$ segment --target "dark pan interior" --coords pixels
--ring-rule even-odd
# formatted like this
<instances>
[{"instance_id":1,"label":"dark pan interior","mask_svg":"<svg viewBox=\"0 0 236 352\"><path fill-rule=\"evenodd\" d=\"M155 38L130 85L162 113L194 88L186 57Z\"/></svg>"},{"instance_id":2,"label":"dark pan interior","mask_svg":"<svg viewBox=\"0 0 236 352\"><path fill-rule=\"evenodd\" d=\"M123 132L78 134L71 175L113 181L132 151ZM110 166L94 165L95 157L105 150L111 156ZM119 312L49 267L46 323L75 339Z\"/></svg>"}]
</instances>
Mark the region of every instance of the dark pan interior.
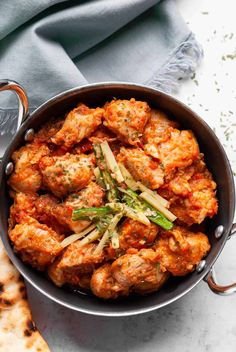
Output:
<instances>
[{"instance_id":1,"label":"dark pan interior","mask_svg":"<svg viewBox=\"0 0 236 352\"><path fill-rule=\"evenodd\" d=\"M212 247L211 251L206 259L207 264L205 270L199 274L195 272L185 277L172 279L165 285L161 291L146 296L138 297L133 296L127 299L110 302L101 301L95 297L72 292L55 286L42 275L29 267L24 265L13 252L7 236L7 221L9 210L9 198L7 193L6 178L3 171L1 171L0 207L1 211L0 217L1 235L6 248L11 259L24 276L43 293L60 303L77 310L93 314L114 316L135 314L155 309L165 305L183 295L196 285L206 274L221 251L228 235L232 224L234 211L234 188L231 170L225 153L214 133L206 124L187 107L169 96L153 89L130 84L111 84L93 85L73 90L60 95L52 99L34 112L29 120L25 122L6 152L2 163L3 167L7 164L13 151L23 143L24 131L30 127L38 128L52 117L62 116L79 102L83 102L91 106L101 106L107 101L115 97L123 99L135 98L146 101L152 106L165 111L171 118L176 120L180 123L182 128L193 130L199 142L201 151L205 154L205 160L218 186L217 196L219 200L219 210L217 216L206 223L207 231ZM226 228L222 239L216 240L214 236L214 229L221 224Z\"/></svg>"}]
</instances>

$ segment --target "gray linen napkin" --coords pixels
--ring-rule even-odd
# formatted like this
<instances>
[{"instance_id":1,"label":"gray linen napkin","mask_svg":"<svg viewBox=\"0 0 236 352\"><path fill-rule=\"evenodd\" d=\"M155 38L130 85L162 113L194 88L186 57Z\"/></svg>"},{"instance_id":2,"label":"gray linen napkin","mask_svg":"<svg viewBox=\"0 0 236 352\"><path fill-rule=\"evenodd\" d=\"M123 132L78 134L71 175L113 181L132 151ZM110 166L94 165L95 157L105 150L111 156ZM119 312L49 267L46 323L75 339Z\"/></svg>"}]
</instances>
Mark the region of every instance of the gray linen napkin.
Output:
<instances>
[{"instance_id":1,"label":"gray linen napkin","mask_svg":"<svg viewBox=\"0 0 236 352\"><path fill-rule=\"evenodd\" d=\"M146 84L153 86L168 92L172 92L177 89L181 79L189 77L194 71L202 55L202 51L191 32L179 14L174 1L170 0L91 0L83 1L41 0L1 0L0 5L0 78L14 79L24 86L29 98L29 103L32 110L54 95L64 90L88 83L103 81L125 81ZM0 136L2 145L8 135L14 133L15 126L14 119L17 107L15 98L3 91L0 95Z\"/></svg>"}]
</instances>

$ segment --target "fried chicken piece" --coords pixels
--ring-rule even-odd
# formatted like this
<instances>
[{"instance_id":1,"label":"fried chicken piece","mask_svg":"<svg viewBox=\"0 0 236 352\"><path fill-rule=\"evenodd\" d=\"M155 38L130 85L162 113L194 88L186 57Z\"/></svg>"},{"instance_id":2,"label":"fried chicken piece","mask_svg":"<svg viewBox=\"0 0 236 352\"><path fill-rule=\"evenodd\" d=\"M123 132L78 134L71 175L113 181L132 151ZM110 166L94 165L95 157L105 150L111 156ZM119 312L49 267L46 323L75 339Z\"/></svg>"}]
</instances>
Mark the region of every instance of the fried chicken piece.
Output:
<instances>
[{"instance_id":1,"label":"fried chicken piece","mask_svg":"<svg viewBox=\"0 0 236 352\"><path fill-rule=\"evenodd\" d=\"M66 207L72 211L77 209L89 207L98 207L102 206L104 202L105 192L98 184L94 182L90 182L87 187L76 193L71 194L66 198L65 203ZM69 226L74 232L78 233L84 229L88 226L89 226L90 222L86 220L82 220L74 221L70 220Z\"/></svg>"},{"instance_id":2,"label":"fried chicken piece","mask_svg":"<svg viewBox=\"0 0 236 352\"><path fill-rule=\"evenodd\" d=\"M147 154L148 154L155 158L159 158L158 147L160 143L168 141L170 139L173 129L178 127L178 123L173 121L169 120L167 115L163 112L152 108L151 113L151 117L148 122L144 129L143 138L144 148Z\"/></svg>"},{"instance_id":3,"label":"fried chicken piece","mask_svg":"<svg viewBox=\"0 0 236 352\"><path fill-rule=\"evenodd\" d=\"M93 152L93 146L92 142L88 141L90 140L86 138L84 139L77 145L73 148L73 154L89 154Z\"/></svg>"},{"instance_id":4,"label":"fried chicken piece","mask_svg":"<svg viewBox=\"0 0 236 352\"><path fill-rule=\"evenodd\" d=\"M90 182L87 187L76 193L71 194L67 197L65 201L66 205L71 207L74 209L79 209L85 207L99 207L103 204L104 196L105 198L105 193L103 189L96 183L94 182Z\"/></svg>"},{"instance_id":5,"label":"fried chicken piece","mask_svg":"<svg viewBox=\"0 0 236 352\"><path fill-rule=\"evenodd\" d=\"M168 271L176 276L183 276L193 271L196 266L201 260L209 252L210 248L210 244L208 239L206 235L200 232L195 233L188 230L184 228L179 226L175 226L172 230L168 231L164 231L157 243L156 248L156 253L162 269Z\"/></svg>"},{"instance_id":6,"label":"fried chicken piece","mask_svg":"<svg viewBox=\"0 0 236 352\"><path fill-rule=\"evenodd\" d=\"M63 270L59 268L59 264L61 259L61 255L55 259L55 260L48 268L47 273L50 278L56 286L61 287L66 284L77 288L81 288L84 290L90 290L90 288L91 274L83 274L85 275L78 274L78 271L73 269L66 271L68 270Z\"/></svg>"},{"instance_id":7,"label":"fried chicken piece","mask_svg":"<svg viewBox=\"0 0 236 352\"><path fill-rule=\"evenodd\" d=\"M61 287L65 284L69 284L73 286L79 286L79 282L80 282L79 276L75 270L72 270L67 272L59 268L59 264L61 259L61 256L59 256L59 257L55 259L53 263L49 266L47 271L48 275L53 282L56 286Z\"/></svg>"},{"instance_id":8,"label":"fried chicken piece","mask_svg":"<svg viewBox=\"0 0 236 352\"><path fill-rule=\"evenodd\" d=\"M104 125L114 132L121 140L128 143L132 145L140 145L140 137L141 137L145 126L151 115L150 112L150 108L146 102L137 101L133 98L129 100L113 100L109 103L105 104L104 109L105 109L104 118Z\"/></svg>"},{"instance_id":9,"label":"fried chicken piece","mask_svg":"<svg viewBox=\"0 0 236 352\"><path fill-rule=\"evenodd\" d=\"M80 275L79 278L79 287L86 291L90 291L91 287L90 289L91 277L92 277L91 274L83 274L85 275Z\"/></svg>"},{"instance_id":10,"label":"fried chicken piece","mask_svg":"<svg viewBox=\"0 0 236 352\"><path fill-rule=\"evenodd\" d=\"M28 193L32 192L33 193L37 192L41 186L42 181L42 177L38 169L38 164L41 158L49 154L49 148L45 144L31 143L26 145L15 151L12 155L12 159L15 165L15 169L9 178L8 183L11 188L18 192Z\"/></svg>"},{"instance_id":11,"label":"fried chicken piece","mask_svg":"<svg viewBox=\"0 0 236 352\"><path fill-rule=\"evenodd\" d=\"M103 125L102 125L98 127L88 139L91 143L95 144L99 144L105 141L109 142L107 143L113 142L117 140L117 136L111 131Z\"/></svg>"},{"instance_id":12,"label":"fried chicken piece","mask_svg":"<svg viewBox=\"0 0 236 352\"><path fill-rule=\"evenodd\" d=\"M159 194L170 201L170 211L174 213L177 216L178 220L188 225L191 225L195 223L200 224L207 217L212 217L217 213L218 207L218 203L215 195L216 191L216 184L213 180L211 174L208 170L203 160L199 159L190 166L186 168L182 168L178 170L172 180L159 189Z\"/></svg>"},{"instance_id":13,"label":"fried chicken piece","mask_svg":"<svg viewBox=\"0 0 236 352\"><path fill-rule=\"evenodd\" d=\"M92 276L90 284L91 289L94 295L95 295L100 298L107 299L115 299L119 297L120 296L128 296L129 292L129 288L126 286L121 285L120 283L116 281L114 277L112 275L111 269L111 265L107 263L95 270Z\"/></svg>"},{"instance_id":14,"label":"fried chicken piece","mask_svg":"<svg viewBox=\"0 0 236 352\"><path fill-rule=\"evenodd\" d=\"M53 137L61 128L63 124L63 120L61 119L50 119L50 121L49 121L44 124L43 123L43 127L39 129L40 130L36 133L35 134L34 141L38 143L42 143L46 144L51 143L51 137Z\"/></svg>"},{"instance_id":15,"label":"fried chicken piece","mask_svg":"<svg viewBox=\"0 0 236 352\"><path fill-rule=\"evenodd\" d=\"M143 184L152 189L156 189L160 187L164 182L164 173L161 166L158 162L153 160L150 156L146 155L142 149L134 148L128 148L122 147L117 157L118 161L124 163L125 167L129 170L131 174L136 181L141 181Z\"/></svg>"},{"instance_id":16,"label":"fried chicken piece","mask_svg":"<svg viewBox=\"0 0 236 352\"><path fill-rule=\"evenodd\" d=\"M136 254L126 254L120 257L113 262L111 267L112 275L118 283L125 287L129 288L131 290L140 294L148 293L156 291L160 289L169 276L167 272L162 272L159 265L155 251L151 249L142 249Z\"/></svg>"},{"instance_id":17,"label":"fried chicken piece","mask_svg":"<svg viewBox=\"0 0 236 352\"><path fill-rule=\"evenodd\" d=\"M192 132L188 130L184 130L180 131L180 130L175 129L171 131L170 138L165 142L161 143L158 147L158 152L159 156L158 158L161 162L164 167L165 173L167 175L178 168L182 167L186 167L192 164L194 160L198 159L200 154L199 147L195 137Z\"/></svg>"},{"instance_id":18,"label":"fried chicken piece","mask_svg":"<svg viewBox=\"0 0 236 352\"><path fill-rule=\"evenodd\" d=\"M76 233L80 232L88 226L89 226L90 222L86 220L82 220L74 221L71 219L72 215L72 211L75 209L79 209L83 207L98 207L102 205L105 194L102 188L94 182L90 182L88 186L77 193L72 194L67 197L64 202L60 202L55 196L48 194L40 196L36 201L35 205L37 210L37 214L38 220L42 222L47 224L56 230L56 229L60 229L62 233L70 230Z\"/></svg>"},{"instance_id":19,"label":"fried chicken piece","mask_svg":"<svg viewBox=\"0 0 236 352\"><path fill-rule=\"evenodd\" d=\"M115 135L109 130L102 125L101 125L93 132L91 136L82 140L74 149L75 152L79 154L82 153L89 153L93 152L93 145L96 144L100 144L105 141L112 143L117 141L117 136Z\"/></svg>"},{"instance_id":20,"label":"fried chicken piece","mask_svg":"<svg viewBox=\"0 0 236 352\"><path fill-rule=\"evenodd\" d=\"M69 226L72 222L71 217L71 210L66 207L64 203L59 201L56 197L51 194L46 194L39 196L35 202L35 206L36 210L35 217L38 221L45 224L50 227L55 231L62 234L69 234L73 228Z\"/></svg>"},{"instance_id":21,"label":"fried chicken piece","mask_svg":"<svg viewBox=\"0 0 236 352\"><path fill-rule=\"evenodd\" d=\"M77 275L76 274L72 275L72 279L70 274L67 276L66 276L64 271L59 268L58 269L58 264L60 261L60 257L59 257L49 266L47 271L48 275L53 282L56 286L61 287L66 283L72 283L76 282L77 285L78 283Z\"/></svg>"},{"instance_id":22,"label":"fried chicken piece","mask_svg":"<svg viewBox=\"0 0 236 352\"><path fill-rule=\"evenodd\" d=\"M142 295L150 293L155 292L161 289L162 287L166 282L170 276L168 272L163 272L160 266L157 262L155 270L152 274L150 270L149 275L145 276L145 278L134 286L133 287L133 291L138 294Z\"/></svg>"},{"instance_id":23,"label":"fried chicken piece","mask_svg":"<svg viewBox=\"0 0 236 352\"><path fill-rule=\"evenodd\" d=\"M81 103L79 103L77 107L71 111L69 113L66 118L62 127L51 139L52 142L58 145L62 145L67 148L69 148L78 143L83 139L90 136L101 123L104 112L104 110L100 108L92 109Z\"/></svg>"},{"instance_id":24,"label":"fried chicken piece","mask_svg":"<svg viewBox=\"0 0 236 352\"><path fill-rule=\"evenodd\" d=\"M62 236L59 235L45 224L41 224L36 220L30 217L26 217L22 223L16 225L13 229L9 231L9 236L14 245L14 249L20 256L23 261L24 262L39 270L44 270L46 266L52 263L56 256L61 252L62 248L60 245L60 241L62 240Z\"/></svg>"},{"instance_id":25,"label":"fried chicken piece","mask_svg":"<svg viewBox=\"0 0 236 352\"><path fill-rule=\"evenodd\" d=\"M27 193L27 194L20 192L12 192L11 195L13 197L14 201L13 205L10 207L10 211L9 226L11 230L14 227L16 223L21 223L24 219L26 216L35 217L36 208L35 207L35 203L37 199L37 194L31 193Z\"/></svg>"},{"instance_id":26,"label":"fried chicken piece","mask_svg":"<svg viewBox=\"0 0 236 352\"><path fill-rule=\"evenodd\" d=\"M63 253L60 261L58 264L58 268L67 271L75 270L79 274L87 274L92 272L98 265L104 261L104 254L103 252L99 254L94 254L94 251L97 245L92 243L86 245L80 246L80 241L76 241L68 246Z\"/></svg>"},{"instance_id":27,"label":"fried chicken piece","mask_svg":"<svg viewBox=\"0 0 236 352\"><path fill-rule=\"evenodd\" d=\"M62 156L46 157L42 158L40 162L39 167L43 177L43 182L46 187L53 193L57 196L60 197L66 196L69 193L73 192L78 191L87 186L88 184L94 177L93 169L94 169L94 155L83 155L85 154L76 155L67 153Z\"/></svg>"},{"instance_id":28,"label":"fried chicken piece","mask_svg":"<svg viewBox=\"0 0 236 352\"><path fill-rule=\"evenodd\" d=\"M140 249L152 245L154 242L158 233L158 226L152 223L151 222L148 226L141 223L137 221L130 219L126 219L122 224L119 230L119 248L122 249L126 250L132 247L135 248Z\"/></svg>"}]
</instances>

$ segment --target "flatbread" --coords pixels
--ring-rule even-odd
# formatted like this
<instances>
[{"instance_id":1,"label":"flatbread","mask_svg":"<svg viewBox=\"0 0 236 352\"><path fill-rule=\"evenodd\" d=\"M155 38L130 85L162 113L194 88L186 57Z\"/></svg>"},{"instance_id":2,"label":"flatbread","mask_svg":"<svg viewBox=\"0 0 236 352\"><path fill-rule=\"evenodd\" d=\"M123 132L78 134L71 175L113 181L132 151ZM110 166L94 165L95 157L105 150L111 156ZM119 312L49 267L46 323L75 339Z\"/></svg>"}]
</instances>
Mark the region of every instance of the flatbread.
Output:
<instances>
[{"instance_id":1,"label":"flatbread","mask_svg":"<svg viewBox=\"0 0 236 352\"><path fill-rule=\"evenodd\" d=\"M12 264L6 253L0 238L0 352L51 352L47 344L37 329L33 321L27 299L25 285L23 280L19 273Z\"/></svg>"}]
</instances>

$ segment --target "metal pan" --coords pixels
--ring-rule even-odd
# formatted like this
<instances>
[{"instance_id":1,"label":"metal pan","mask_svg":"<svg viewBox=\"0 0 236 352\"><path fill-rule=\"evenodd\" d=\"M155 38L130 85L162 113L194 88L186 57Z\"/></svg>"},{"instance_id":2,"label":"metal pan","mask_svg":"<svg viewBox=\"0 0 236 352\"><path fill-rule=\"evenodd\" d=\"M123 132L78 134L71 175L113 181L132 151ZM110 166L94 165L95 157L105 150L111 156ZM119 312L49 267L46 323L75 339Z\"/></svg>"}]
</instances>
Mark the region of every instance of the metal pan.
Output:
<instances>
[{"instance_id":1,"label":"metal pan","mask_svg":"<svg viewBox=\"0 0 236 352\"><path fill-rule=\"evenodd\" d=\"M213 270L213 265L230 236L236 232L236 226L233 222L235 200L233 176L225 151L214 133L204 121L186 106L169 95L149 87L134 84L120 83L102 83L83 86L66 91L45 102L30 115L28 113L28 104L26 94L23 89L15 81L0 81L0 90L13 90L19 97L19 111L18 124L19 128L4 155L1 162L0 180L1 184L0 193L0 221L1 235L4 245L11 260L27 281L31 283L35 288L51 299L69 308L89 314L105 316L126 316L148 312L162 307L176 300L187 293L203 279L207 282L211 290L219 294L225 295L236 292L236 284L225 286L220 286L216 282ZM212 248L206 259L202 260L195 271L185 277L172 279L158 292L146 296L136 297L135 296L113 302L102 301L91 295L85 295L58 288L44 276L23 263L15 254L10 244L7 232L10 201L8 193L7 176L12 172L13 166L11 156L14 150L31 138L33 133L45 122L54 116L61 116L71 109L80 101L91 106L103 105L107 100L111 100L114 96L123 99L128 99L133 97L139 100L147 101L152 107L157 107L166 112L171 117L179 122L183 128L191 129L197 137L201 150L205 155L206 162L218 186L217 196L219 201L219 210L217 215L206 223L206 232L211 242Z\"/></svg>"}]
</instances>

